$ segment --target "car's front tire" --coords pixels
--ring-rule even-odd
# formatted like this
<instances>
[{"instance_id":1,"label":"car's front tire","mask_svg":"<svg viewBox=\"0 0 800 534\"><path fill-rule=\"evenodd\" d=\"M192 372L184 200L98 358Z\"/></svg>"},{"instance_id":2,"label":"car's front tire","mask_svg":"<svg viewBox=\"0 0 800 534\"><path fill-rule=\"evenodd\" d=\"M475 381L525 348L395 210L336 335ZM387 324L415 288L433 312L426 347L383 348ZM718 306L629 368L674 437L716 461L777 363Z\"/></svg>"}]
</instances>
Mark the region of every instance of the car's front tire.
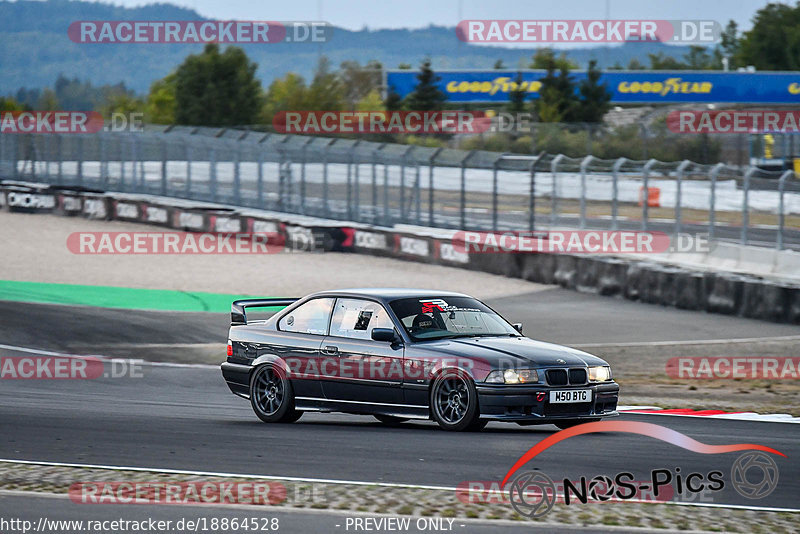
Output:
<instances>
[{"instance_id":1,"label":"car's front tire","mask_svg":"<svg viewBox=\"0 0 800 534\"><path fill-rule=\"evenodd\" d=\"M437 376L431 388L430 397L431 414L434 421L444 430L453 431L480 430L487 423L479 419L479 410L477 392L473 381L464 371L447 371Z\"/></svg>"},{"instance_id":2,"label":"car's front tire","mask_svg":"<svg viewBox=\"0 0 800 534\"><path fill-rule=\"evenodd\" d=\"M257 368L252 374L250 384L250 395L251 405L255 413L263 422L272 423L289 423L298 420L303 413L294 409L294 396L291 383L281 369L268 364Z\"/></svg>"}]
</instances>

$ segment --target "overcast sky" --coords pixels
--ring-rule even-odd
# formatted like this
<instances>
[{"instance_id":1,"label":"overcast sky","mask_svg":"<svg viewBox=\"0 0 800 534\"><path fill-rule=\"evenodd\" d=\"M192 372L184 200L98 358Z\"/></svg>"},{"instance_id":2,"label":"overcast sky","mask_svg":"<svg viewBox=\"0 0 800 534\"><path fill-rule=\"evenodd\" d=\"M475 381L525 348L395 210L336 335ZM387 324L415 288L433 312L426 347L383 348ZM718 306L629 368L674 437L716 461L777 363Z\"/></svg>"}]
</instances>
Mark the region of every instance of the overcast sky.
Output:
<instances>
[{"instance_id":1,"label":"overcast sky","mask_svg":"<svg viewBox=\"0 0 800 534\"><path fill-rule=\"evenodd\" d=\"M750 28L753 14L769 2L762 0L487 0L248 0L177 0L170 3L192 8L205 17L216 19L261 20L323 20L341 27L356 30L367 26L372 29L385 28L420 28L430 24L454 26L462 19L673 19L714 20L724 24L732 18L744 29ZM117 0L112 3L128 6L138 6L153 2L137 0Z\"/></svg>"}]
</instances>

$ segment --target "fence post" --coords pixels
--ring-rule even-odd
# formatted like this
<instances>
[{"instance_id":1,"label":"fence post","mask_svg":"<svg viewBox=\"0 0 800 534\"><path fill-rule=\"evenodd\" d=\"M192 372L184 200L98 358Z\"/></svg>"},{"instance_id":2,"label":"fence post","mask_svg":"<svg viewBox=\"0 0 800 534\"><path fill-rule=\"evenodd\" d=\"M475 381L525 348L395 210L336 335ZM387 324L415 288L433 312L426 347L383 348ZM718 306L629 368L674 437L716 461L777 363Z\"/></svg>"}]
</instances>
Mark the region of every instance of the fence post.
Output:
<instances>
[{"instance_id":1,"label":"fence post","mask_svg":"<svg viewBox=\"0 0 800 534\"><path fill-rule=\"evenodd\" d=\"M188 142L184 139L184 150L186 162L186 178L184 186L184 195L186 199L191 198L192 175L192 171L191 150Z\"/></svg>"},{"instance_id":2,"label":"fence post","mask_svg":"<svg viewBox=\"0 0 800 534\"><path fill-rule=\"evenodd\" d=\"M233 189L234 205L241 206L241 177L240 173L241 151L241 141L231 141L235 145L234 154L234 166Z\"/></svg>"},{"instance_id":3,"label":"fence post","mask_svg":"<svg viewBox=\"0 0 800 534\"><path fill-rule=\"evenodd\" d=\"M745 173L743 183L743 193L742 216L741 239L741 244L746 246L748 238L749 214L749 199L750 181L752 174L756 171L756 167L750 167Z\"/></svg>"},{"instance_id":4,"label":"fence post","mask_svg":"<svg viewBox=\"0 0 800 534\"><path fill-rule=\"evenodd\" d=\"M579 228L583 229L586 225L586 174L588 166L595 157L591 155L587 155L581 162L580 166L581 180L580 207L579 224Z\"/></svg>"},{"instance_id":5,"label":"fence post","mask_svg":"<svg viewBox=\"0 0 800 534\"><path fill-rule=\"evenodd\" d=\"M217 196L217 165L215 152L214 148L211 147L209 155L210 175L209 180L209 184L211 200L212 202L216 202Z\"/></svg>"},{"instance_id":6,"label":"fence post","mask_svg":"<svg viewBox=\"0 0 800 534\"><path fill-rule=\"evenodd\" d=\"M618 175L621 168L627 160L626 158L622 157L616 160L612 168L612 215L611 230L618 230Z\"/></svg>"},{"instance_id":7,"label":"fence post","mask_svg":"<svg viewBox=\"0 0 800 534\"><path fill-rule=\"evenodd\" d=\"M557 154L551 163L552 188L551 197L551 225L555 225L557 222L557 212L558 208L557 204L558 194L557 182L558 166L565 157L563 154Z\"/></svg>"},{"instance_id":8,"label":"fence post","mask_svg":"<svg viewBox=\"0 0 800 534\"><path fill-rule=\"evenodd\" d=\"M161 175L161 194L165 196L167 195L167 143L162 139L163 142L162 147Z\"/></svg>"},{"instance_id":9,"label":"fence post","mask_svg":"<svg viewBox=\"0 0 800 534\"><path fill-rule=\"evenodd\" d=\"M439 146L428 159L429 173L429 196L428 219L429 227L434 227L434 204L435 200L434 191L434 161L444 148Z\"/></svg>"},{"instance_id":10,"label":"fence post","mask_svg":"<svg viewBox=\"0 0 800 534\"><path fill-rule=\"evenodd\" d=\"M785 211L784 196L786 180L795 174L792 170L788 170L783 173L778 182L779 198L779 222L776 243L778 250L783 250L784 246Z\"/></svg>"},{"instance_id":11,"label":"fence post","mask_svg":"<svg viewBox=\"0 0 800 534\"><path fill-rule=\"evenodd\" d=\"M306 167L307 153L307 147L314 139L314 137L309 137L306 142L302 145L301 152L302 161L301 164L300 191L300 213L305 215L306 195L306 175L305 171Z\"/></svg>"},{"instance_id":12,"label":"fence post","mask_svg":"<svg viewBox=\"0 0 800 534\"><path fill-rule=\"evenodd\" d=\"M347 167L347 183L346 187L347 197L347 216L348 220L353 220L352 209L352 195L351 191L352 177L352 168L354 161L354 156L356 148L360 142L360 140L356 140L350 149L349 153L349 157Z\"/></svg>"},{"instance_id":13,"label":"fence post","mask_svg":"<svg viewBox=\"0 0 800 534\"><path fill-rule=\"evenodd\" d=\"M108 188L108 162L106 150L106 145L104 136L100 135L102 136L98 136L98 140L100 155L100 173L101 183L103 188L107 190Z\"/></svg>"},{"instance_id":14,"label":"fence post","mask_svg":"<svg viewBox=\"0 0 800 534\"><path fill-rule=\"evenodd\" d=\"M720 171L724 166L724 163L717 163L711 170L709 174L710 178L710 186L709 225L709 241L713 239L715 222L715 206L716 184L718 175Z\"/></svg>"},{"instance_id":15,"label":"fence post","mask_svg":"<svg viewBox=\"0 0 800 534\"><path fill-rule=\"evenodd\" d=\"M492 230L496 232L498 229L498 178L499 162L509 153L502 153L492 163L493 178L492 185Z\"/></svg>"},{"instance_id":16,"label":"fence post","mask_svg":"<svg viewBox=\"0 0 800 534\"><path fill-rule=\"evenodd\" d=\"M83 185L83 136L79 135L77 138L78 158L77 169L77 173L78 185Z\"/></svg>"},{"instance_id":17,"label":"fence post","mask_svg":"<svg viewBox=\"0 0 800 534\"><path fill-rule=\"evenodd\" d=\"M658 161L654 159L649 159L643 168L643 180L642 203L642 230L647 232L649 209L649 176L652 166Z\"/></svg>"},{"instance_id":18,"label":"fence post","mask_svg":"<svg viewBox=\"0 0 800 534\"><path fill-rule=\"evenodd\" d=\"M675 234L680 233L682 224L682 182L684 178L686 168L693 163L688 160L684 160L678 165L676 176L676 195L675 216L676 220L675 225Z\"/></svg>"},{"instance_id":19,"label":"fence post","mask_svg":"<svg viewBox=\"0 0 800 534\"><path fill-rule=\"evenodd\" d=\"M547 152L541 151L532 162L530 166L530 178L529 201L528 227L530 232L535 231L535 180L537 167L542 160L546 153Z\"/></svg>"},{"instance_id":20,"label":"fence post","mask_svg":"<svg viewBox=\"0 0 800 534\"><path fill-rule=\"evenodd\" d=\"M333 138L325 145L323 153L323 213L324 217L329 218L330 213L329 200L328 166L328 159L330 147L336 142L336 138Z\"/></svg>"},{"instance_id":21,"label":"fence post","mask_svg":"<svg viewBox=\"0 0 800 534\"><path fill-rule=\"evenodd\" d=\"M58 183L63 185L63 135L56 135L57 142L58 156L57 168L58 178Z\"/></svg>"},{"instance_id":22,"label":"fence post","mask_svg":"<svg viewBox=\"0 0 800 534\"><path fill-rule=\"evenodd\" d=\"M382 143L372 151L371 173L372 177L372 189L371 193L372 203L372 224L376 224L378 208L377 189L377 168L378 152L384 147L386 143Z\"/></svg>"},{"instance_id":23,"label":"fence post","mask_svg":"<svg viewBox=\"0 0 800 534\"><path fill-rule=\"evenodd\" d=\"M471 156L475 154L474 149L465 155L461 162L460 196L460 230L466 230L466 163Z\"/></svg>"},{"instance_id":24,"label":"fence post","mask_svg":"<svg viewBox=\"0 0 800 534\"><path fill-rule=\"evenodd\" d=\"M115 134L117 135L113 138L117 140L117 153L119 156L120 178L119 190L122 192L125 192L126 184L126 175L123 145L122 139L124 134Z\"/></svg>"}]
</instances>

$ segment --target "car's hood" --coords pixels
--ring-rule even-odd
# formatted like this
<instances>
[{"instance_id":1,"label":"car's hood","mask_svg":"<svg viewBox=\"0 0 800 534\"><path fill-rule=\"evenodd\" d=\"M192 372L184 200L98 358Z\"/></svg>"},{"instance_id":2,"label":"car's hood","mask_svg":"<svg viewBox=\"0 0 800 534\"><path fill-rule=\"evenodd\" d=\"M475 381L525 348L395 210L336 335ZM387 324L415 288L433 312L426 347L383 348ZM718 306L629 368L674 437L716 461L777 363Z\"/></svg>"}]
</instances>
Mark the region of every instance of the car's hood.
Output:
<instances>
[{"instance_id":1,"label":"car's hood","mask_svg":"<svg viewBox=\"0 0 800 534\"><path fill-rule=\"evenodd\" d=\"M529 367L588 366L597 365L607 365L604 360L588 353L560 345L533 340L525 337L477 337L445 340L425 344L427 348L461 357L474 358L485 361L494 367L503 361L506 368L511 364Z\"/></svg>"}]
</instances>

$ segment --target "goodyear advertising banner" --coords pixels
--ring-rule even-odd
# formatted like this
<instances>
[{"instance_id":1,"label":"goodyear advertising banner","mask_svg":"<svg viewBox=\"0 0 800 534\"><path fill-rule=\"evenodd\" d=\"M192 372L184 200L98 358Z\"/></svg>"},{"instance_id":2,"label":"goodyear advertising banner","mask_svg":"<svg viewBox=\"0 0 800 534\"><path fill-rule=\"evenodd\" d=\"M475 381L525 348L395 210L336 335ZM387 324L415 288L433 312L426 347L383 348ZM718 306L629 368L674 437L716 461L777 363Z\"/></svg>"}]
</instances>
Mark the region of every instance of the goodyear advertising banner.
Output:
<instances>
[{"instance_id":1,"label":"goodyear advertising banner","mask_svg":"<svg viewBox=\"0 0 800 534\"><path fill-rule=\"evenodd\" d=\"M602 74L600 83L606 83L614 103L675 103L688 102L777 103L793 104L800 103L800 72L792 73L763 72L759 73L663 71L637 72L609 71ZM441 91L446 94L450 102L508 102L510 92L516 88L517 71L488 70L484 71L437 71L437 75L441 78L438 84ZM400 71L387 71L387 83L402 97L412 92L417 82L416 71L404 70ZM522 71L522 89L528 92L531 99L537 98L545 71ZM586 77L586 71L575 71L571 73L576 84Z\"/></svg>"}]
</instances>

